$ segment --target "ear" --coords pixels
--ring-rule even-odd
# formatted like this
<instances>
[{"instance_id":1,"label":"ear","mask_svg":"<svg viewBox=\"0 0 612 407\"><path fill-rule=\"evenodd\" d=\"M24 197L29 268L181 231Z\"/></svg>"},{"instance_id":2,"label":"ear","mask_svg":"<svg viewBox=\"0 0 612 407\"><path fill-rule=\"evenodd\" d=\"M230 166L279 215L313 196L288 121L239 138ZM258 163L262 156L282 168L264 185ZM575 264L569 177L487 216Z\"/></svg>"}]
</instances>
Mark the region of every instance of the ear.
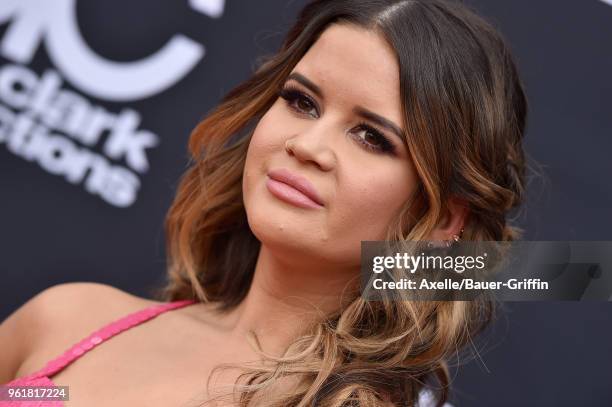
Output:
<instances>
[{"instance_id":1,"label":"ear","mask_svg":"<svg viewBox=\"0 0 612 407\"><path fill-rule=\"evenodd\" d=\"M469 209L467 204L465 201L455 197L451 197L447 205L447 211L440 220L437 226L431 231L429 238L431 240L436 241L451 240L453 235L459 235L466 224L469 213Z\"/></svg>"}]
</instances>

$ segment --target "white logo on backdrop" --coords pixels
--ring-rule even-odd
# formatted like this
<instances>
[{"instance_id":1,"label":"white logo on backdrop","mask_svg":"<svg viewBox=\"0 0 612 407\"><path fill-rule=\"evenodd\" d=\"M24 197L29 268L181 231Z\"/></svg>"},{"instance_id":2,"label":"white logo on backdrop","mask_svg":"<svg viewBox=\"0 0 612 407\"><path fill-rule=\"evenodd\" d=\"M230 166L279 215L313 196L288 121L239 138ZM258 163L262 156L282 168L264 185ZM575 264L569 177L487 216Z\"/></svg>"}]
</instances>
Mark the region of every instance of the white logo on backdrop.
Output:
<instances>
[{"instance_id":1,"label":"white logo on backdrop","mask_svg":"<svg viewBox=\"0 0 612 407\"><path fill-rule=\"evenodd\" d=\"M0 24L13 19L0 45L0 51L5 58L27 65L43 42L51 60L74 86L91 95L105 100L118 101L132 100L146 97L156 94L172 85L182 78L195 66L205 53L204 46L180 34L175 35L159 50L149 57L136 61L124 63L110 61L100 56L90 49L80 34L76 18L76 0L3 0L0 4ZM193 0L189 3L194 9L215 17L220 16L223 10L224 1L213 1Z\"/></svg>"},{"instance_id":2,"label":"white logo on backdrop","mask_svg":"<svg viewBox=\"0 0 612 407\"><path fill-rule=\"evenodd\" d=\"M48 172L62 176L68 181L75 184L83 183L84 190L98 195L110 204L121 207L130 206L135 200L141 181L136 173L148 172L147 150L159 144L159 137L150 131L139 129L141 114L126 107L118 113L112 113L75 92L62 88L63 78L86 94L110 101L127 101L151 96L168 88L184 77L204 56L205 46L177 33L158 51L143 59L130 62L114 62L101 57L90 48L81 36L76 19L76 0L1 0L0 5L0 24L9 23L0 44L0 54L15 63L0 66L0 143L5 142L9 151L27 160L35 161ZM214 18L221 17L225 0L189 0L192 9ZM43 45L51 61L60 70L48 69L40 75L27 66L39 48ZM111 162L123 160L126 165ZM94 152L94 148L102 149L102 153Z\"/></svg>"}]
</instances>

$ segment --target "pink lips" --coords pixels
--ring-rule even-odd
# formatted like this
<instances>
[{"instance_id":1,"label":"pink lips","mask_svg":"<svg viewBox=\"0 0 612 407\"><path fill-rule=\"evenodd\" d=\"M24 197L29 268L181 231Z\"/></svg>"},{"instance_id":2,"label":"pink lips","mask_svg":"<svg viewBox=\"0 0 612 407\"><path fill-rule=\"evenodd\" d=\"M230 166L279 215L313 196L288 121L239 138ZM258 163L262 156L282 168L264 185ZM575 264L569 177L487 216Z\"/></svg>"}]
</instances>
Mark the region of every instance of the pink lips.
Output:
<instances>
[{"instance_id":1,"label":"pink lips","mask_svg":"<svg viewBox=\"0 0 612 407\"><path fill-rule=\"evenodd\" d=\"M271 193L280 199L298 206L306 208L319 208L323 206L323 201L312 184L305 178L291 172L284 168L270 170L268 174L269 177L265 184Z\"/></svg>"}]
</instances>

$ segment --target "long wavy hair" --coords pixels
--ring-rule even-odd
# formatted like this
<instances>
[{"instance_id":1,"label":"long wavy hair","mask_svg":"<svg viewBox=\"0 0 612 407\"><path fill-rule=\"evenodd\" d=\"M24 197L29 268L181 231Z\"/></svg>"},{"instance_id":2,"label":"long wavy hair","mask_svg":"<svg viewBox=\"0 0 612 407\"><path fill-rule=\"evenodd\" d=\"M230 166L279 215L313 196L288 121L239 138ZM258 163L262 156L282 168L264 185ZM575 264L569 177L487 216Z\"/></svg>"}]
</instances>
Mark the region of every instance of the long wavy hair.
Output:
<instances>
[{"instance_id":1,"label":"long wavy hair","mask_svg":"<svg viewBox=\"0 0 612 407\"><path fill-rule=\"evenodd\" d=\"M509 212L521 204L524 194L525 160L522 145L528 106L515 62L504 39L493 27L463 3L443 0L315 0L304 6L278 52L263 59L251 77L231 90L192 132L189 142L190 161L166 218L168 269L167 282L157 295L165 301L188 299L216 303L221 311L229 311L242 302L250 287L260 244L248 226L242 194L242 179L247 149L255 125L275 101L288 74L325 29L332 23L348 23L380 33L394 50L399 64L401 100L410 155L420 180L417 199L407 202L387 231L387 241L424 240L445 213L450 197L459 197L469 205L470 215L462 239L482 241L507 241L516 239L521 231L509 224ZM357 294L334 314L310 327L306 334L296 339L281 357L266 356L269 365L247 368L235 385L243 407L262 399L269 406L350 406L414 405L424 387L433 391L440 406L448 399L450 380L448 361L491 322L496 307L492 301L367 301ZM281 379L290 379L295 384L290 394L271 391Z\"/></svg>"}]
</instances>

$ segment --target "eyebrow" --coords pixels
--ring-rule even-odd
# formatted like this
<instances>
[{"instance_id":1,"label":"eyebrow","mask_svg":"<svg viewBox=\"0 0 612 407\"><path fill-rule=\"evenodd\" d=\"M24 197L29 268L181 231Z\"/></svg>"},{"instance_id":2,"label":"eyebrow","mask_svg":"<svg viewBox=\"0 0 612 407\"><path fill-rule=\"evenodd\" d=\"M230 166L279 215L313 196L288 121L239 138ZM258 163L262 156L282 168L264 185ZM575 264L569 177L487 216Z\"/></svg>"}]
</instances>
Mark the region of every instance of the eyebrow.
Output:
<instances>
[{"instance_id":1,"label":"eyebrow","mask_svg":"<svg viewBox=\"0 0 612 407\"><path fill-rule=\"evenodd\" d=\"M361 106L355 106L352 112L361 117L371 121L388 130L395 134L405 145L406 138L403 130L390 120L383 117L378 114L366 109ZM307 78L303 75L297 72L293 72L287 77L287 81L293 79L309 89L323 100L324 98L323 93L320 87Z\"/></svg>"}]
</instances>

